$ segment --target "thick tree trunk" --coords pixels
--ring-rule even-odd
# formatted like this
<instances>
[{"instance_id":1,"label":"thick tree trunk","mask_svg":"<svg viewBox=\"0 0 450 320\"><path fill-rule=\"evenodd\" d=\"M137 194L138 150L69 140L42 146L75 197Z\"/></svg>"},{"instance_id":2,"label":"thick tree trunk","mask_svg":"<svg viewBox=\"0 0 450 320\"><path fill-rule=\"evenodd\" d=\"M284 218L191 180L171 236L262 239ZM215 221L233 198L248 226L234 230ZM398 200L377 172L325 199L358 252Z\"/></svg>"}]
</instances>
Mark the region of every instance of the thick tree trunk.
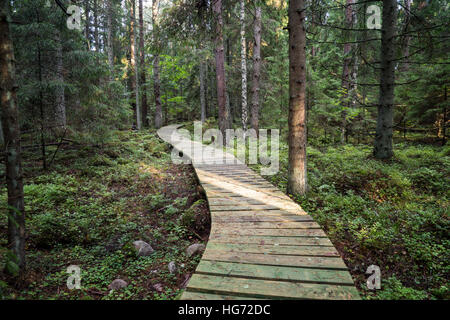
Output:
<instances>
[{"instance_id":1,"label":"thick tree trunk","mask_svg":"<svg viewBox=\"0 0 450 320\"><path fill-rule=\"evenodd\" d=\"M10 28L9 24L10 18L10 1L6 0L0 0L0 71L1 120L6 149L5 156L6 172L5 170L8 194L8 244L17 259L16 262L21 273L25 267L25 253L24 249L25 241L25 222L23 184L20 141L20 133L16 92L17 88L15 81L15 62L13 45L10 34Z\"/></svg>"},{"instance_id":2,"label":"thick tree trunk","mask_svg":"<svg viewBox=\"0 0 450 320\"><path fill-rule=\"evenodd\" d=\"M213 5L213 10L215 15L216 21L215 46L215 57L216 71L217 91L219 126L219 128L222 133L224 141L225 142L226 133L226 129L230 128L229 118L230 116L226 106L226 91L225 68L224 66L225 62L224 50L223 37L223 28L222 5L222 0L216 0Z\"/></svg>"},{"instance_id":3,"label":"thick tree trunk","mask_svg":"<svg viewBox=\"0 0 450 320\"><path fill-rule=\"evenodd\" d=\"M307 166L306 149L307 136L306 117L306 107L305 103L306 93L306 40L305 17L305 0L290 0L289 3L289 101L289 134L288 138L289 146L289 159L288 182L287 191L291 194L305 194L307 190L307 174L306 170Z\"/></svg>"},{"instance_id":4,"label":"thick tree trunk","mask_svg":"<svg viewBox=\"0 0 450 320\"><path fill-rule=\"evenodd\" d=\"M145 57L144 34L144 30L143 7L143 0L139 0L139 14L140 36L140 52L139 50L140 58L140 81L142 92L142 100L141 104L142 110L142 119L144 127L149 127L148 115L147 94L146 87L145 82L146 84L145 61Z\"/></svg>"},{"instance_id":5,"label":"thick tree trunk","mask_svg":"<svg viewBox=\"0 0 450 320\"><path fill-rule=\"evenodd\" d=\"M374 147L374 156L379 159L390 159L393 155L392 139L393 135L393 114L394 96L395 74L395 47L394 42L396 33L395 31L397 15L397 4L395 0L383 0L382 27L381 52L381 61L380 84L379 97L378 114Z\"/></svg>"},{"instance_id":6,"label":"thick tree trunk","mask_svg":"<svg viewBox=\"0 0 450 320\"><path fill-rule=\"evenodd\" d=\"M205 63L202 58L202 60L200 63L200 71L199 69L200 75L200 95L201 113L201 122L204 123L206 119L206 108L205 89Z\"/></svg>"},{"instance_id":7,"label":"thick tree trunk","mask_svg":"<svg viewBox=\"0 0 450 320\"><path fill-rule=\"evenodd\" d=\"M62 126L66 127L66 114L65 93L64 86L63 63L63 58L61 36L59 31L56 36L57 40L56 57L56 76L58 83L56 90L56 102L55 119L56 124Z\"/></svg>"},{"instance_id":8,"label":"thick tree trunk","mask_svg":"<svg viewBox=\"0 0 450 320\"><path fill-rule=\"evenodd\" d=\"M155 109L155 127L158 129L162 127L163 123L162 108L160 92L160 69L159 65L160 57L157 51L154 56L153 65L154 87ZM153 0L152 7L152 12L153 34L153 40L154 44L158 43L158 16L159 0ZM157 44L156 47L159 47ZM158 51L158 48L155 50Z\"/></svg>"},{"instance_id":9,"label":"thick tree trunk","mask_svg":"<svg viewBox=\"0 0 450 320\"><path fill-rule=\"evenodd\" d=\"M113 43L113 39L112 35L113 31L112 14L113 16L112 1L114 0L107 0L107 46L108 61L110 72L110 81L114 81L114 56Z\"/></svg>"},{"instance_id":10,"label":"thick tree trunk","mask_svg":"<svg viewBox=\"0 0 450 320\"><path fill-rule=\"evenodd\" d=\"M255 129L257 134L259 134L259 119L260 99L259 95L260 91L261 61L261 7L257 6L255 9L254 36L253 59L253 68L252 91L251 121L252 128Z\"/></svg>"},{"instance_id":11,"label":"thick tree trunk","mask_svg":"<svg viewBox=\"0 0 450 320\"><path fill-rule=\"evenodd\" d=\"M240 0L240 23L241 27L240 31L241 43L241 92L242 114L242 118L241 119L244 132L246 132L247 128L248 117L247 94L247 71L246 52L246 48L245 25L245 0Z\"/></svg>"}]
</instances>

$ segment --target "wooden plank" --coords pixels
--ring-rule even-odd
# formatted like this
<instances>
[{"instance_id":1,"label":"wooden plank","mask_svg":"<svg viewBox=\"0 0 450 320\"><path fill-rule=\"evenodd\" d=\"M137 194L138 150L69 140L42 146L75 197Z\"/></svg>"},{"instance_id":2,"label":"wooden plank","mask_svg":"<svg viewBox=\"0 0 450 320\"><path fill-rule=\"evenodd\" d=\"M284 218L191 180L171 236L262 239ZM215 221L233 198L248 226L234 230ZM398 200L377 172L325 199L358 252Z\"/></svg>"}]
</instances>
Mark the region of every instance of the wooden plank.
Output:
<instances>
[{"instance_id":1,"label":"wooden plank","mask_svg":"<svg viewBox=\"0 0 450 320\"><path fill-rule=\"evenodd\" d=\"M194 274L189 283L189 290L200 290L214 293L247 295L264 298L287 299L334 299L343 300L358 299L359 297L355 288L348 286L326 285L320 284L298 283L284 282L264 280L245 279L230 277L215 276L198 274Z\"/></svg>"},{"instance_id":2,"label":"wooden plank","mask_svg":"<svg viewBox=\"0 0 450 320\"><path fill-rule=\"evenodd\" d=\"M324 283L343 285L353 285L353 281L348 271L315 269L305 268L301 268L273 266L258 265L227 262L221 262L202 260L196 269L196 273L227 276L232 276L246 278L269 280L279 280L295 282Z\"/></svg>"},{"instance_id":3,"label":"wooden plank","mask_svg":"<svg viewBox=\"0 0 450 320\"><path fill-rule=\"evenodd\" d=\"M333 246L331 242L328 238L310 237L287 237L265 236L245 236L247 237L225 235L215 234L211 234L208 241L213 241L217 243L224 243L247 244L258 244L262 245L266 244L275 245L275 244L282 245L288 245L297 246L306 245L329 246Z\"/></svg>"},{"instance_id":4,"label":"wooden plank","mask_svg":"<svg viewBox=\"0 0 450 320\"><path fill-rule=\"evenodd\" d=\"M234 211L255 210L270 210L272 209L277 210L281 208L276 206L270 205L253 205L249 204L247 205L216 205L210 206L212 212L213 211Z\"/></svg>"},{"instance_id":5,"label":"wooden plank","mask_svg":"<svg viewBox=\"0 0 450 320\"><path fill-rule=\"evenodd\" d=\"M255 298L242 296L230 295L226 295L216 294L201 292L194 292L186 291L181 295L181 300L260 300L260 298Z\"/></svg>"},{"instance_id":6,"label":"wooden plank","mask_svg":"<svg viewBox=\"0 0 450 320\"><path fill-rule=\"evenodd\" d=\"M225 217L223 218L232 217L253 217L257 218L262 217L273 217L283 219L289 219L293 221L314 221L311 216L302 214L295 214L282 210L260 210L256 211L246 210L241 211L227 211L213 212L218 217Z\"/></svg>"},{"instance_id":7,"label":"wooden plank","mask_svg":"<svg viewBox=\"0 0 450 320\"><path fill-rule=\"evenodd\" d=\"M222 215L218 212L214 212L213 216L216 223L236 223L259 222L291 222L310 221L314 221L310 219L304 219L303 216L294 216L296 215L288 216L264 215L235 215L237 216L231 215Z\"/></svg>"},{"instance_id":8,"label":"wooden plank","mask_svg":"<svg viewBox=\"0 0 450 320\"><path fill-rule=\"evenodd\" d=\"M287 255L309 256L326 257L339 257L339 254L334 247L318 246L286 246L278 244L270 245L272 244L266 244L262 245L256 244L240 244L226 243L214 242L214 240L210 240L208 243L208 250L226 251L230 253L238 252L243 253L256 253L268 255L268 254Z\"/></svg>"},{"instance_id":9,"label":"wooden plank","mask_svg":"<svg viewBox=\"0 0 450 320\"><path fill-rule=\"evenodd\" d=\"M211 234L235 236L275 236L298 237L326 237L326 234L320 229L235 229L219 228L214 224L212 225Z\"/></svg>"},{"instance_id":10,"label":"wooden plank","mask_svg":"<svg viewBox=\"0 0 450 320\"><path fill-rule=\"evenodd\" d=\"M227 262L245 263L266 265L279 266L304 267L307 268L330 269L347 270L347 268L340 257L327 257L305 256L273 255L267 254L234 252L215 250L210 250L207 248L201 259L207 260Z\"/></svg>"},{"instance_id":11,"label":"wooden plank","mask_svg":"<svg viewBox=\"0 0 450 320\"><path fill-rule=\"evenodd\" d=\"M252 229L256 229L254 230L261 229L320 229L320 226L316 222L304 221L296 222L292 221L274 222L262 222L258 221L252 222L248 222L242 221L241 223L237 222L217 221L216 219L214 222L217 228L226 228L228 229L233 228L240 229L238 228ZM215 219L216 215L213 215L213 219Z\"/></svg>"}]
</instances>

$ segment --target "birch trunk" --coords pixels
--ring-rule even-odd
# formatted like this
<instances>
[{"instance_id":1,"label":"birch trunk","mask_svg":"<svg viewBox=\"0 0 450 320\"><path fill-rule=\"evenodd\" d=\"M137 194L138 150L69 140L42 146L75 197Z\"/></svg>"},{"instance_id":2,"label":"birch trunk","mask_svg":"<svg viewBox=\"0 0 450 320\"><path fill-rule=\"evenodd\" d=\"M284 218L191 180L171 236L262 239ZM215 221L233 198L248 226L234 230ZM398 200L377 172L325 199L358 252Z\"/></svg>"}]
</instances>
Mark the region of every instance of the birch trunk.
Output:
<instances>
[{"instance_id":1,"label":"birch trunk","mask_svg":"<svg viewBox=\"0 0 450 320\"><path fill-rule=\"evenodd\" d=\"M290 0L289 3L289 72L289 133L288 137L289 147L289 159L288 182L287 191L291 194L297 194L302 195L306 193L307 189L307 176L306 169L307 165L306 150L307 135L306 118L306 107L305 103L306 93L306 40L305 17L305 0Z\"/></svg>"},{"instance_id":2,"label":"birch trunk","mask_svg":"<svg viewBox=\"0 0 450 320\"><path fill-rule=\"evenodd\" d=\"M245 26L245 0L240 0L240 23L241 27L240 31L241 49L241 81L242 85L241 90L242 115L242 124L244 132L246 132L247 128L248 115L247 96L247 72L246 53L246 49Z\"/></svg>"}]
</instances>

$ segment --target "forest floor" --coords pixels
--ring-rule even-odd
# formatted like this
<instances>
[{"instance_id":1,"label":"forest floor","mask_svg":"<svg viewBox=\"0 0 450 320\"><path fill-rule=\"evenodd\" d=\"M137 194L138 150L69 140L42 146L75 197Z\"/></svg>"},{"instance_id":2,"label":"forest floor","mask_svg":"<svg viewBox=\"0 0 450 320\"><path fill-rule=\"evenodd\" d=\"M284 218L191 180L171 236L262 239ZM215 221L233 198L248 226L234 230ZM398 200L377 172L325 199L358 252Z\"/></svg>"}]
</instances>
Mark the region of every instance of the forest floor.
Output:
<instances>
[{"instance_id":1,"label":"forest floor","mask_svg":"<svg viewBox=\"0 0 450 320\"><path fill-rule=\"evenodd\" d=\"M24 153L25 167L24 172L27 238L26 245L27 271L21 284L12 282L5 274L0 272L0 296L11 299L176 299L199 262L199 256L187 257L185 250L191 244L206 241L209 235L210 219L207 203L198 192L196 176L191 166L171 164L169 147L159 140L154 132L145 131L141 132L123 131L114 133L114 139L102 147L68 146L59 151L49 171L42 171L38 154ZM67 278L71 275L66 272L69 265L78 265L81 270L81 290L69 290L66 285ZM7 215L2 213L0 223L0 267L5 264L7 237ZM132 243L137 240L147 241L156 252L146 257L138 257ZM114 291L108 290L109 283L118 278L125 280L129 285L122 290ZM6 188L2 185L1 194L2 212L6 206ZM169 272L168 264L174 261L178 270L173 274Z\"/></svg>"},{"instance_id":2,"label":"forest floor","mask_svg":"<svg viewBox=\"0 0 450 320\"><path fill-rule=\"evenodd\" d=\"M321 225L343 258L348 267L362 296L367 299L449 299L450 259L450 225L449 216L450 194L450 146L441 147L412 141L395 143L395 157L387 163L372 158L372 145L316 146L308 146L308 178L309 190L306 196L293 198ZM286 191L288 162L288 145L280 141L280 170L277 175L264 177L282 189ZM369 265L378 265L381 271L381 290L372 291L367 289L366 281L369 275L365 274ZM252 167L258 171L258 166Z\"/></svg>"}]
</instances>

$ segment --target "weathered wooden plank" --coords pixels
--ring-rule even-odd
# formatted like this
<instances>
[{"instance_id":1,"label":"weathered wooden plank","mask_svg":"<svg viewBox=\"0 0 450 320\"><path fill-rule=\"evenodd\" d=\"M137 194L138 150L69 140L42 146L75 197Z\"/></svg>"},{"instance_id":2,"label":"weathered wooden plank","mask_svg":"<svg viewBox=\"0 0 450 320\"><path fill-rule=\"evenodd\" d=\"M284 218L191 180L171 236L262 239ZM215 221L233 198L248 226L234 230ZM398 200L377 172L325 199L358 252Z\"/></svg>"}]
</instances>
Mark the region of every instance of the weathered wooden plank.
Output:
<instances>
[{"instance_id":1,"label":"weathered wooden plank","mask_svg":"<svg viewBox=\"0 0 450 320\"><path fill-rule=\"evenodd\" d=\"M201 259L207 260L229 262L245 263L278 266L305 267L310 268L331 269L346 270L347 268L340 257L327 257L305 256L296 256L254 253L233 252L217 250L210 250L207 248Z\"/></svg>"},{"instance_id":2,"label":"weathered wooden plank","mask_svg":"<svg viewBox=\"0 0 450 320\"><path fill-rule=\"evenodd\" d=\"M300 214L293 214L293 213L281 210L259 210L255 211L247 210L241 211L227 211L213 212L218 217L238 217L236 218L252 216L253 217L276 217L282 219L287 219L291 220L296 219L295 221L314 221L312 217L308 215Z\"/></svg>"},{"instance_id":3,"label":"weathered wooden plank","mask_svg":"<svg viewBox=\"0 0 450 320\"><path fill-rule=\"evenodd\" d=\"M343 300L358 299L359 297L355 288L349 286L327 285L320 284L300 283L285 282L264 280L246 279L230 277L215 276L198 274L194 274L190 281L189 286L189 290L203 290L208 292L225 294L230 293L248 295L265 298L296 299L334 299Z\"/></svg>"},{"instance_id":4,"label":"weathered wooden plank","mask_svg":"<svg viewBox=\"0 0 450 320\"><path fill-rule=\"evenodd\" d=\"M184 291L181 297L182 300L260 300L260 298L231 295L225 295L209 293L201 292L196 292Z\"/></svg>"},{"instance_id":5,"label":"weathered wooden plank","mask_svg":"<svg viewBox=\"0 0 450 320\"><path fill-rule=\"evenodd\" d=\"M312 256L323 257L339 257L339 254L334 247L318 246L286 246L278 244L270 245L272 244L266 244L262 245L256 244L240 244L224 243L214 242L214 240L210 240L208 243L208 250L226 251L230 253L238 252L243 253L258 253L266 255L268 254L287 255Z\"/></svg>"},{"instance_id":6,"label":"weathered wooden plank","mask_svg":"<svg viewBox=\"0 0 450 320\"><path fill-rule=\"evenodd\" d=\"M264 215L236 215L238 216L230 215L221 215L220 212L214 212L214 221L218 223L236 223L259 222L291 222L310 221L314 221L310 219L304 219L303 216L294 216L296 215L288 216Z\"/></svg>"},{"instance_id":7,"label":"weathered wooden plank","mask_svg":"<svg viewBox=\"0 0 450 320\"><path fill-rule=\"evenodd\" d=\"M277 281L278 280L297 282L326 283L342 285L353 285L353 281L350 275L347 271L335 270L328 270L292 267L280 266L273 266L246 264L241 263L225 262L202 260L196 269L196 273L216 275L231 276L246 278L252 278Z\"/></svg>"},{"instance_id":8,"label":"weathered wooden plank","mask_svg":"<svg viewBox=\"0 0 450 320\"><path fill-rule=\"evenodd\" d=\"M214 223L217 228L233 228L240 229L238 228L253 229L312 229L320 229L320 226L316 222L304 221L296 222L292 221L274 222L258 222L260 221L252 222L243 222L239 223L233 222L227 222L219 221L215 220ZM212 218L215 219L216 215Z\"/></svg>"},{"instance_id":9,"label":"weathered wooden plank","mask_svg":"<svg viewBox=\"0 0 450 320\"><path fill-rule=\"evenodd\" d=\"M235 236L269 236L304 237L326 237L326 234L320 229L230 229L223 227L218 227L214 224L212 225L211 234Z\"/></svg>"},{"instance_id":10,"label":"weathered wooden plank","mask_svg":"<svg viewBox=\"0 0 450 320\"><path fill-rule=\"evenodd\" d=\"M275 244L282 245L289 245L296 246L307 245L328 246L332 247L332 243L328 238L318 237L291 237L263 236L247 236L243 237L239 236L235 236L216 234L211 234L208 241L213 241L219 243L251 244L258 244L262 245L266 244L275 245Z\"/></svg>"}]
</instances>

